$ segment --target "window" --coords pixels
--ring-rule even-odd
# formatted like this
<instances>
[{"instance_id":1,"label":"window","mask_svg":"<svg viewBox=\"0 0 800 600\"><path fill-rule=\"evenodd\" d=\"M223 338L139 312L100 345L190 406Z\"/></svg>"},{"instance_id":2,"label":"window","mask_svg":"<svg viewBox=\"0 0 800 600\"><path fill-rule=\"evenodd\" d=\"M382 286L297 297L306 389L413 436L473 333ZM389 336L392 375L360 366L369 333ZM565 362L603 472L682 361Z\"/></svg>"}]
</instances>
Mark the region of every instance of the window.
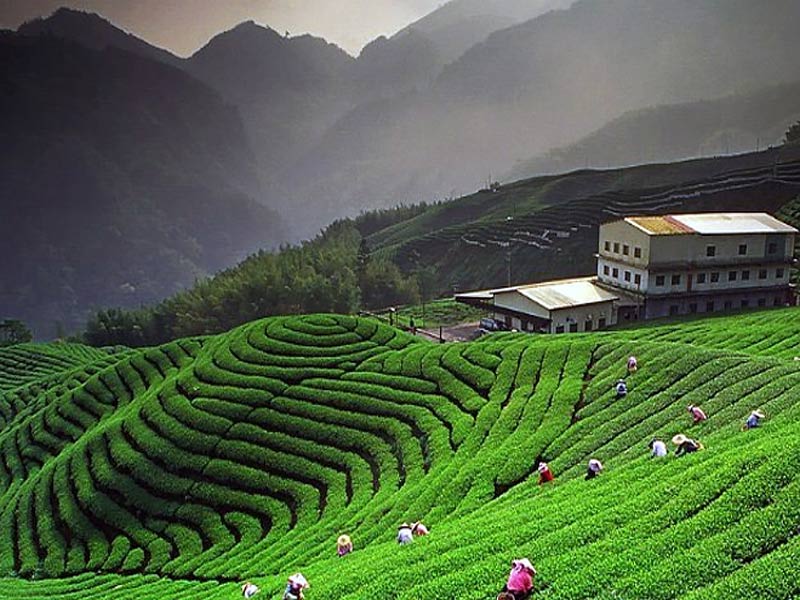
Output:
<instances>
[{"instance_id":1,"label":"window","mask_svg":"<svg viewBox=\"0 0 800 600\"><path fill-rule=\"evenodd\" d=\"M741 255L746 255L747 253L747 245L745 244L740 244L738 248L738 254Z\"/></svg>"},{"instance_id":2,"label":"window","mask_svg":"<svg viewBox=\"0 0 800 600\"><path fill-rule=\"evenodd\" d=\"M617 268L613 268L612 271L612 275L614 278L618 278L619 276L619 269Z\"/></svg>"},{"instance_id":3,"label":"window","mask_svg":"<svg viewBox=\"0 0 800 600\"><path fill-rule=\"evenodd\" d=\"M619 248L620 244L618 242L614 242L613 247L613 252L618 254L619 252Z\"/></svg>"},{"instance_id":4,"label":"window","mask_svg":"<svg viewBox=\"0 0 800 600\"><path fill-rule=\"evenodd\" d=\"M706 253L707 257L714 257L716 254L716 247L712 245L708 245L706 249Z\"/></svg>"},{"instance_id":5,"label":"window","mask_svg":"<svg viewBox=\"0 0 800 600\"><path fill-rule=\"evenodd\" d=\"M634 282L636 286L640 286L641 284L641 276L640 274L636 274L634 277Z\"/></svg>"},{"instance_id":6,"label":"window","mask_svg":"<svg viewBox=\"0 0 800 600\"><path fill-rule=\"evenodd\" d=\"M631 280L631 272L629 271L625 271L624 274L624 279L626 282L630 282Z\"/></svg>"},{"instance_id":7,"label":"window","mask_svg":"<svg viewBox=\"0 0 800 600\"><path fill-rule=\"evenodd\" d=\"M592 331L593 327L593 323L591 320L587 320L586 322L585 320L584 330L585 332L589 332Z\"/></svg>"},{"instance_id":8,"label":"window","mask_svg":"<svg viewBox=\"0 0 800 600\"><path fill-rule=\"evenodd\" d=\"M706 312L714 312L715 307L715 303L712 301L708 301L706 304Z\"/></svg>"},{"instance_id":9,"label":"window","mask_svg":"<svg viewBox=\"0 0 800 600\"><path fill-rule=\"evenodd\" d=\"M765 269L761 269L758 273L758 278L763 280L767 278L767 270Z\"/></svg>"},{"instance_id":10,"label":"window","mask_svg":"<svg viewBox=\"0 0 800 600\"><path fill-rule=\"evenodd\" d=\"M783 268L780 268L776 269L776 278L778 279L782 279L784 276L784 270Z\"/></svg>"},{"instance_id":11,"label":"window","mask_svg":"<svg viewBox=\"0 0 800 600\"><path fill-rule=\"evenodd\" d=\"M766 305L766 299L764 298L759 298L757 302L758 307L765 307Z\"/></svg>"},{"instance_id":12,"label":"window","mask_svg":"<svg viewBox=\"0 0 800 600\"><path fill-rule=\"evenodd\" d=\"M555 333L558 334L563 334L565 331L565 329L563 325L558 325L555 330Z\"/></svg>"},{"instance_id":13,"label":"window","mask_svg":"<svg viewBox=\"0 0 800 600\"><path fill-rule=\"evenodd\" d=\"M749 306L749 300L745 299L744 299L742 300L741 301L741 308L748 308Z\"/></svg>"},{"instance_id":14,"label":"window","mask_svg":"<svg viewBox=\"0 0 800 600\"><path fill-rule=\"evenodd\" d=\"M598 328L600 328L601 329L606 327L606 319L605 317L601 317L598 322Z\"/></svg>"},{"instance_id":15,"label":"window","mask_svg":"<svg viewBox=\"0 0 800 600\"><path fill-rule=\"evenodd\" d=\"M623 244L623 254L627 256L628 254L629 256L629 245L625 244L624 246Z\"/></svg>"},{"instance_id":16,"label":"window","mask_svg":"<svg viewBox=\"0 0 800 600\"><path fill-rule=\"evenodd\" d=\"M603 268L603 274L607 276L610 274L610 269L608 265L604 265Z\"/></svg>"},{"instance_id":17,"label":"window","mask_svg":"<svg viewBox=\"0 0 800 600\"><path fill-rule=\"evenodd\" d=\"M609 241L605 241L604 244L604 250L608 252L611 250L611 245Z\"/></svg>"},{"instance_id":18,"label":"window","mask_svg":"<svg viewBox=\"0 0 800 600\"><path fill-rule=\"evenodd\" d=\"M706 274L704 273L698 273L697 276L697 282L698 284L702 284L706 283Z\"/></svg>"},{"instance_id":19,"label":"window","mask_svg":"<svg viewBox=\"0 0 800 600\"><path fill-rule=\"evenodd\" d=\"M676 285L680 285L681 281L681 276L679 275L672 275L671 279L671 283L673 286Z\"/></svg>"},{"instance_id":20,"label":"window","mask_svg":"<svg viewBox=\"0 0 800 600\"><path fill-rule=\"evenodd\" d=\"M639 247L634 247L634 257L637 258L641 258L642 254L642 249Z\"/></svg>"},{"instance_id":21,"label":"window","mask_svg":"<svg viewBox=\"0 0 800 600\"><path fill-rule=\"evenodd\" d=\"M657 275L656 278L656 286L663 287L665 284L665 276L663 275Z\"/></svg>"},{"instance_id":22,"label":"window","mask_svg":"<svg viewBox=\"0 0 800 600\"><path fill-rule=\"evenodd\" d=\"M689 306L689 311L692 315L693 314L697 313L698 309L698 305L695 303L690 303Z\"/></svg>"},{"instance_id":23,"label":"window","mask_svg":"<svg viewBox=\"0 0 800 600\"><path fill-rule=\"evenodd\" d=\"M741 277L742 281L746 281L750 280L750 271L748 270L744 270L746 271L742 271Z\"/></svg>"},{"instance_id":24,"label":"window","mask_svg":"<svg viewBox=\"0 0 800 600\"><path fill-rule=\"evenodd\" d=\"M669 312L670 316L674 316L679 314L679 306L677 305L671 305L669 309Z\"/></svg>"},{"instance_id":25,"label":"window","mask_svg":"<svg viewBox=\"0 0 800 600\"><path fill-rule=\"evenodd\" d=\"M767 254L772 255L776 254L777 252L777 243L773 242L769 242L767 246Z\"/></svg>"},{"instance_id":26,"label":"window","mask_svg":"<svg viewBox=\"0 0 800 600\"><path fill-rule=\"evenodd\" d=\"M576 333L578 330L578 324L575 322L571 323L570 322L569 331L572 333Z\"/></svg>"},{"instance_id":27,"label":"window","mask_svg":"<svg viewBox=\"0 0 800 600\"><path fill-rule=\"evenodd\" d=\"M728 275L728 281L736 281L737 277L737 272L735 271L730 271Z\"/></svg>"},{"instance_id":28,"label":"window","mask_svg":"<svg viewBox=\"0 0 800 600\"><path fill-rule=\"evenodd\" d=\"M710 278L711 283L715 283L719 282L719 272L712 272Z\"/></svg>"},{"instance_id":29,"label":"window","mask_svg":"<svg viewBox=\"0 0 800 600\"><path fill-rule=\"evenodd\" d=\"M730 310L732 307L732 302L730 301L725 301L724 304L724 309L726 310Z\"/></svg>"}]
</instances>

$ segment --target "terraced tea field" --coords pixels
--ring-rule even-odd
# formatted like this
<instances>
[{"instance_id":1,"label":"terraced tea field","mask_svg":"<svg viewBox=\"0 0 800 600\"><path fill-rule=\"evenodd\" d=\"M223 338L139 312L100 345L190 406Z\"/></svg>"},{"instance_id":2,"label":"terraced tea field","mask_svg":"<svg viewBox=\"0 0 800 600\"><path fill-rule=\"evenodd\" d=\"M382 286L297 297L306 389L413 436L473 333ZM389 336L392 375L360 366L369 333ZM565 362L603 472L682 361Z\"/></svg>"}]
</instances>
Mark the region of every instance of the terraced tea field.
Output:
<instances>
[{"instance_id":1,"label":"terraced tea field","mask_svg":"<svg viewBox=\"0 0 800 600\"><path fill-rule=\"evenodd\" d=\"M250 579L263 589L256 598L279 598L286 577L299 569L312 581L307 599L424 598L491 599L503 584L510 559L527 554L539 569L536 598L789 599L800 596L800 411L799 312L781 310L608 333L552 337L500 333L470 344L442 345L423 342L370 320L328 315L266 319L211 338L180 340L158 348L110 354L77 346L26 346L0 352L0 598L53 599L221 599L241 597L240 582ZM654 435L667 439L682 431L703 441L707 450L682 458L649 459L647 444ZM398 523L419 518L429 526L432 534L402 548L393 541ZM611 389L633 351L642 368L629 378L629 396L616 400ZM536 486L535 468L540 458L549 462L557 478L554 486ZM769 415L762 428L740 432L743 417L758 406ZM339 560L334 541L341 532L352 535L356 552ZM593 481L582 479L588 458L602 459L607 470ZM685 406L699 402L711 419L690 427Z\"/></svg>"}]
</instances>

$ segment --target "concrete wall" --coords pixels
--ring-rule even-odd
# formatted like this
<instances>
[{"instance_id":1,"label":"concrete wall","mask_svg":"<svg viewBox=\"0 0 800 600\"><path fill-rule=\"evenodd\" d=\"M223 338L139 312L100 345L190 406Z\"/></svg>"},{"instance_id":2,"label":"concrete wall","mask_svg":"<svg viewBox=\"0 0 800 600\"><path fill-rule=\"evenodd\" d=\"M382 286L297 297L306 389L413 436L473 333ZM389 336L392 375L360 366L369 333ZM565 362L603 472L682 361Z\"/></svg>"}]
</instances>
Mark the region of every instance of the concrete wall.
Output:
<instances>
[{"instance_id":1,"label":"concrete wall","mask_svg":"<svg viewBox=\"0 0 800 600\"><path fill-rule=\"evenodd\" d=\"M788 260L792 255L794 234L720 235L705 235L688 234L677 235L653 236L651 244L651 263L690 262L705 266L722 265L731 261L750 260L766 258L772 261ZM771 255L767 253L769 243L776 243L778 252ZM710 245L715 247L715 256L711 257L707 256L707 249ZM739 255L739 245L747 245L746 255Z\"/></svg>"},{"instance_id":2,"label":"concrete wall","mask_svg":"<svg viewBox=\"0 0 800 600\"><path fill-rule=\"evenodd\" d=\"M528 314L545 319L550 319L550 312L545 308L519 293L515 291L499 293L494 295L494 305L500 307L506 308L518 312Z\"/></svg>"},{"instance_id":3,"label":"concrete wall","mask_svg":"<svg viewBox=\"0 0 800 600\"><path fill-rule=\"evenodd\" d=\"M645 267L649 262L651 250L651 237L636 227L624 221L617 221L601 225L599 229L599 239L598 254L608 258L626 262L632 266ZM641 257L635 257L635 250L638 246L641 250ZM628 248L628 255L624 253L626 244ZM608 250L605 249L608 242Z\"/></svg>"},{"instance_id":4,"label":"concrete wall","mask_svg":"<svg viewBox=\"0 0 800 600\"><path fill-rule=\"evenodd\" d=\"M643 293L647 291L650 283L650 276L648 271L643 267L636 267L601 256L598 260L597 271L598 279L603 282L614 286L633 291L638 291ZM630 273L630 281L626 281L626 273ZM639 284L635 283L637 274L640 278Z\"/></svg>"},{"instance_id":5,"label":"concrete wall","mask_svg":"<svg viewBox=\"0 0 800 600\"><path fill-rule=\"evenodd\" d=\"M744 291L740 293L714 294L699 294L684 298L665 298L651 297L647 298L645 306L645 318L649 319L680 315L723 312L744 309L783 306L790 300L789 288L785 287L767 291ZM709 310L708 303L713 303L713 309ZM744 307L743 302L748 303Z\"/></svg>"},{"instance_id":6,"label":"concrete wall","mask_svg":"<svg viewBox=\"0 0 800 600\"><path fill-rule=\"evenodd\" d=\"M586 322L590 321L592 324L591 330L595 330L600 329L600 319L605 318L605 328L616 323L616 315L611 301L579 307L567 308L551 312L552 316L551 333L556 333L558 327L563 325L565 334L570 332L570 325L577 324L577 332L582 332L586 331Z\"/></svg>"}]
</instances>

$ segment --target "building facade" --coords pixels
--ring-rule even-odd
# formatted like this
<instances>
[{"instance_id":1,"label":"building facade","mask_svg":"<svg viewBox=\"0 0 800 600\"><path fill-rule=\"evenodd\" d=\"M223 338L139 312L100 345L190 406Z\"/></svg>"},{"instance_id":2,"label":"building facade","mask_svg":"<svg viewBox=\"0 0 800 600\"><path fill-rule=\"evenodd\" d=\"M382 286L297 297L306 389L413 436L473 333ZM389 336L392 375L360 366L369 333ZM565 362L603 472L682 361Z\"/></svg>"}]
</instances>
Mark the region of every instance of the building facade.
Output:
<instances>
[{"instance_id":1,"label":"building facade","mask_svg":"<svg viewBox=\"0 0 800 600\"><path fill-rule=\"evenodd\" d=\"M598 283L620 293L619 320L646 319L678 315L771 306L783 306L793 302L794 295L790 280L796 229L765 213L702 213L702 214L630 217L600 226L597 268Z\"/></svg>"}]
</instances>

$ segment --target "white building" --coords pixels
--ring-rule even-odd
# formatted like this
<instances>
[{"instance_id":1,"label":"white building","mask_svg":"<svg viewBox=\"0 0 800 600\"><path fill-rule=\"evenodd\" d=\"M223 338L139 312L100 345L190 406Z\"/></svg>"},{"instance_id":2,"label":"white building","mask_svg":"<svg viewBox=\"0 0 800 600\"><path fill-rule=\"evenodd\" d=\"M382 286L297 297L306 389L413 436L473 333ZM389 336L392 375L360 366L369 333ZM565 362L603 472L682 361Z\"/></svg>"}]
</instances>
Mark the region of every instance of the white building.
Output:
<instances>
[{"instance_id":1,"label":"white building","mask_svg":"<svg viewBox=\"0 0 800 600\"><path fill-rule=\"evenodd\" d=\"M603 328L616 322L615 304L619 299L618 295L595 283L595 277L584 277L460 294L456 296L456 301L486 308L499 321L504 322L507 327L525 331L548 333L583 332Z\"/></svg>"},{"instance_id":2,"label":"white building","mask_svg":"<svg viewBox=\"0 0 800 600\"><path fill-rule=\"evenodd\" d=\"M768 306L783 306L794 302L794 292L790 280L796 229L765 213L703 213L682 215L631 217L600 225L596 276L480 291L456 295L457 301L485 308L510 328L547 333L581 332L604 328L620 321Z\"/></svg>"},{"instance_id":3,"label":"white building","mask_svg":"<svg viewBox=\"0 0 800 600\"><path fill-rule=\"evenodd\" d=\"M765 213L705 213L699 214L633 217L605 224L600 226L597 271L598 282L620 293L619 320L732 310L753 307L780 306L792 302L793 292L790 283L790 271L793 260L796 229Z\"/></svg>"}]
</instances>

